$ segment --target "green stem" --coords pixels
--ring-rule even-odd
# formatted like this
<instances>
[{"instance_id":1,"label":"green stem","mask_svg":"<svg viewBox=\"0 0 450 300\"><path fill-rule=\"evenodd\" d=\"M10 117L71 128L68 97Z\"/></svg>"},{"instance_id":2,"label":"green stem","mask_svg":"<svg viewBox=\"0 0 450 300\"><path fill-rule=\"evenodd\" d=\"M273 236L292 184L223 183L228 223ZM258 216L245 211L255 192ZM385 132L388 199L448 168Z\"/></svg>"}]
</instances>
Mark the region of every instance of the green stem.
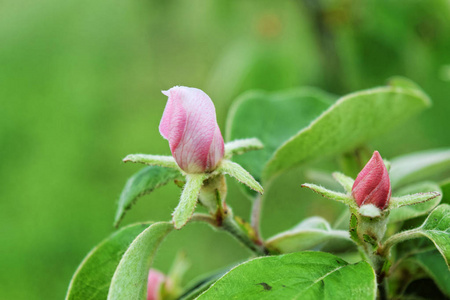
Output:
<instances>
[{"instance_id":1,"label":"green stem","mask_svg":"<svg viewBox=\"0 0 450 300\"><path fill-rule=\"evenodd\" d=\"M382 247L380 253L383 256L388 257L390 253L390 249L396 244L403 241L410 239L417 238L422 236L419 230L415 229L411 230L405 231L399 233L392 236L388 239L386 241Z\"/></svg>"},{"instance_id":2,"label":"green stem","mask_svg":"<svg viewBox=\"0 0 450 300\"><path fill-rule=\"evenodd\" d=\"M256 244L254 240L250 238L250 237L235 220L233 215L229 209L229 212L224 214L222 221L221 228L226 231L256 254L262 256L269 254L267 250L263 245Z\"/></svg>"}]
</instances>

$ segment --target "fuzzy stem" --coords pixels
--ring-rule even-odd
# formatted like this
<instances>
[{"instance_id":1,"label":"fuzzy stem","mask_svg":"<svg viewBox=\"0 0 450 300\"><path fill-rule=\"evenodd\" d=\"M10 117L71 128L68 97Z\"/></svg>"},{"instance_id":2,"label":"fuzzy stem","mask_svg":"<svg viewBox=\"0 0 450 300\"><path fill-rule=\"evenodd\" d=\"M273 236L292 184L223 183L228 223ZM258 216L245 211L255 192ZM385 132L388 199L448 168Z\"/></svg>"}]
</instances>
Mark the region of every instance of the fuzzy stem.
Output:
<instances>
[{"instance_id":1,"label":"fuzzy stem","mask_svg":"<svg viewBox=\"0 0 450 300\"><path fill-rule=\"evenodd\" d=\"M415 229L412 230L404 231L394 235L387 239L383 246L381 250L381 255L387 257L389 256L391 247L400 242L410 239L417 238L422 236L419 230Z\"/></svg>"},{"instance_id":2,"label":"fuzzy stem","mask_svg":"<svg viewBox=\"0 0 450 300\"><path fill-rule=\"evenodd\" d=\"M263 246L256 243L242 228L235 219L233 215L230 210L229 212L225 211L225 215L222 220L221 228L231 234L235 238L255 253L255 254L263 256L268 254L267 249Z\"/></svg>"}]
</instances>

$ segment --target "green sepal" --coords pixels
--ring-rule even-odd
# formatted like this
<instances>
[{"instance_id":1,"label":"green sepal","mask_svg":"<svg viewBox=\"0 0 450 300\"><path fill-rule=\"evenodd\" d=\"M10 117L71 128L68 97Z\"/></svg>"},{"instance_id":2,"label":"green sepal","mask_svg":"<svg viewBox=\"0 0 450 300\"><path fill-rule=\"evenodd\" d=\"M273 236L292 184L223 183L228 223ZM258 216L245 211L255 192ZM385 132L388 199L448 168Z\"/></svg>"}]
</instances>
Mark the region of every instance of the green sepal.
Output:
<instances>
[{"instance_id":1,"label":"green sepal","mask_svg":"<svg viewBox=\"0 0 450 300\"><path fill-rule=\"evenodd\" d=\"M189 220L192 216L194 212L197 202L201 187L202 187L203 181L207 178L207 174L186 174L186 183L180 198L180 201L173 214L173 221L175 229L181 229Z\"/></svg>"},{"instance_id":2,"label":"green sepal","mask_svg":"<svg viewBox=\"0 0 450 300\"><path fill-rule=\"evenodd\" d=\"M149 155L147 154L131 154L126 156L123 160L123 162L128 162L139 163L149 165L154 165L171 168L179 169L179 168L174 158L171 156Z\"/></svg>"},{"instance_id":3,"label":"green sepal","mask_svg":"<svg viewBox=\"0 0 450 300\"><path fill-rule=\"evenodd\" d=\"M441 195L439 192L427 192L425 193L419 193L397 197L391 197L389 204L388 209L395 209L404 206L417 204L425 202L435 198Z\"/></svg>"},{"instance_id":4,"label":"green sepal","mask_svg":"<svg viewBox=\"0 0 450 300\"><path fill-rule=\"evenodd\" d=\"M228 174L255 191L263 194L264 190L262 186L254 179L250 173L246 171L243 167L238 164L228 160L223 160L218 168L215 172Z\"/></svg>"},{"instance_id":5,"label":"green sepal","mask_svg":"<svg viewBox=\"0 0 450 300\"><path fill-rule=\"evenodd\" d=\"M335 172L332 174L334 179L343 187L346 192L351 194L354 181L352 178L345 175L339 172Z\"/></svg>"},{"instance_id":6,"label":"green sepal","mask_svg":"<svg viewBox=\"0 0 450 300\"><path fill-rule=\"evenodd\" d=\"M225 153L224 157L228 159L235 155L238 155L243 154L250 151L263 149L265 147L264 146L260 140L256 138L250 138L246 139L240 139L229 142L225 144Z\"/></svg>"},{"instance_id":7,"label":"green sepal","mask_svg":"<svg viewBox=\"0 0 450 300\"><path fill-rule=\"evenodd\" d=\"M321 186L320 186L313 184L306 183L301 185L302 187L306 187L321 195L326 198L340 202L341 202L349 206L351 210L355 210L354 211L358 210L358 206L353 198L345 194L329 190Z\"/></svg>"}]
</instances>

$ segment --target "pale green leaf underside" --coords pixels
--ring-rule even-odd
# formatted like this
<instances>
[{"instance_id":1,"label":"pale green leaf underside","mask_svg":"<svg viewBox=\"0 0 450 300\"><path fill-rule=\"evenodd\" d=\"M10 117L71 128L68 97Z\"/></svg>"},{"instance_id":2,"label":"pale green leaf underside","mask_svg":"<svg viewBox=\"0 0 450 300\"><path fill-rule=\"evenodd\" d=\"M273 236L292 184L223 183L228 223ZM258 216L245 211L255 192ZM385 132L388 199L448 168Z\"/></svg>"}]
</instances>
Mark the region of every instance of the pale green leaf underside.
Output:
<instances>
[{"instance_id":1,"label":"pale green leaf underside","mask_svg":"<svg viewBox=\"0 0 450 300\"><path fill-rule=\"evenodd\" d=\"M343 174L339 172L335 172L332 174L334 179L342 186L347 193L351 194L352 192L352 188L354 183L354 179Z\"/></svg>"},{"instance_id":2,"label":"pale green leaf underside","mask_svg":"<svg viewBox=\"0 0 450 300\"><path fill-rule=\"evenodd\" d=\"M332 251L330 247L336 251L347 249L353 245L348 232L343 230L333 230L329 224L325 219L318 217L312 217L303 221L293 228L289 230L276 235L266 241L266 245L269 249L283 253L288 253L306 250L320 250L326 243L328 246L328 251Z\"/></svg>"},{"instance_id":3,"label":"pale green leaf underside","mask_svg":"<svg viewBox=\"0 0 450 300\"><path fill-rule=\"evenodd\" d=\"M181 176L181 173L175 169L156 166L149 166L142 169L129 178L120 196L115 218L115 226L117 226L126 213L136 201L138 198L151 192L155 189Z\"/></svg>"},{"instance_id":4,"label":"pale green leaf underside","mask_svg":"<svg viewBox=\"0 0 450 300\"><path fill-rule=\"evenodd\" d=\"M256 138L249 138L247 139L241 139L232 141L225 144L225 153L224 157L229 159L230 158L235 155L240 155L247 152L255 150L259 150L264 148L264 146L260 140Z\"/></svg>"},{"instance_id":5,"label":"pale green leaf underside","mask_svg":"<svg viewBox=\"0 0 450 300\"><path fill-rule=\"evenodd\" d=\"M160 222L152 225L142 232L131 244L121 259L112 279L108 295L108 300L116 300L131 299L142 300L146 299L147 289L147 281L148 273L152 263L158 247L169 232L173 229L173 224L166 222Z\"/></svg>"},{"instance_id":6,"label":"pale green leaf underside","mask_svg":"<svg viewBox=\"0 0 450 300\"><path fill-rule=\"evenodd\" d=\"M217 172L225 173L233 177L253 190L262 194L264 191L261 185L254 179L250 173L246 171L243 167L238 164L228 160L223 160L218 168Z\"/></svg>"},{"instance_id":7,"label":"pale green leaf underside","mask_svg":"<svg viewBox=\"0 0 450 300\"><path fill-rule=\"evenodd\" d=\"M320 186L313 184L306 183L301 185L303 186L301 187L306 187L321 195L326 198L340 202L341 202L347 205L351 208L354 209L358 209L358 207L354 199L350 196L346 194L341 193L329 190L321 186Z\"/></svg>"},{"instance_id":8,"label":"pale green leaf underside","mask_svg":"<svg viewBox=\"0 0 450 300\"><path fill-rule=\"evenodd\" d=\"M97 246L87 255L79 266L72 279L66 296L66 300L102 300L106 299L111 280L122 256L131 243L144 229L148 228L151 223L141 223L129 225L115 232Z\"/></svg>"},{"instance_id":9,"label":"pale green leaf underside","mask_svg":"<svg viewBox=\"0 0 450 300\"><path fill-rule=\"evenodd\" d=\"M202 186L204 180L206 179L207 175L203 174L188 174L186 177L186 183L182 192L179 203L175 210L173 214L173 218L174 228L178 229L182 228L189 220L192 216L194 212L197 202L199 193Z\"/></svg>"},{"instance_id":10,"label":"pale green leaf underside","mask_svg":"<svg viewBox=\"0 0 450 300\"><path fill-rule=\"evenodd\" d=\"M131 154L126 156L123 160L124 162L128 162L139 163L149 165L154 165L164 167L173 168L179 170L179 168L173 157L171 156L150 155L148 154Z\"/></svg>"},{"instance_id":11,"label":"pale green leaf underside","mask_svg":"<svg viewBox=\"0 0 450 300\"><path fill-rule=\"evenodd\" d=\"M448 267L450 263L450 205L442 204L432 211L425 221L423 225L419 228L419 232L424 236L430 239L435 245L438 250L444 258Z\"/></svg>"},{"instance_id":12,"label":"pale green leaf underside","mask_svg":"<svg viewBox=\"0 0 450 300\"><path fill-rule=\"evenodd\" d=\"M396 193L392 199L394 203L389 205L396 205L395 202L402 196L419 193L423 193L436 192L440 194L428 201L412 205L403 206L398 208L395 208L390 211L389 220L390 223L402 221L421 216L426 214L439 204L442 198L442 192L440 188L436 183L428 182L422 182L424 183L416 184L403 188Z\"/></svg>"},{"instance_id":13,"label":"pale green leaf underside","mask_svg":"<svg viewBox=\"0 0 450 300\"><path fill-rule=\"evenodd\" d=\"M385 132L401 123L430 105L429 99L420 91L398 86L394 85L357 92L341 98L318 118L307 127L303 129L279 147L268 162L263 173L263 180L269 180L278 173L316 158L341 152L355 147Z\"/></svg>"},{"instance_id":14,"label":"pale green leaf underside","mask_svg":"<svg viewBox=\"0 0 450 300\"><path fill-rule=\"evenodd\" d=\"M391 167L390 174L391 184L393 188L406 183L428 178L430 176L450 169L450 149L434 149L436 150L423 151L398 157L391 160Z\"/></svg>"},{"instance_id":15,"label":"pale green leaf underside","mask_svg":"<svg viewBox=\"0 0 450 300\"><path fill-rule=\"evenodd\" d=\"M336 98L335 96L314 88L302 87L293 90L271 93L260 91L253 91L247 92L240 96L233 104L227 117L226 138L229 142L231 140L257 137L264 145L264 149L246 154L232 159L241 165L253 175L257 180L261 179L263 168L266 163L279 146L289 139L293 135L306 126L330 106Z\"/></svg>"},{"instance_id":16,"label":"pale green leaf underside","mask_svg":"<svg viewBox=\"0 0 450 300\"><path fill-rule=\"evenodd\" d=\"M376 283L374 271L367 262L361 262L354 264L349 264L343 260L331 254L320 252L300 252L283 255L257 258L239 265L223 276L206 291L197 298L201 300L210 299L251 299L283 299L287 300L332 299L364 300L375 299L376 295Z\"/></svg>"}]
</instances>

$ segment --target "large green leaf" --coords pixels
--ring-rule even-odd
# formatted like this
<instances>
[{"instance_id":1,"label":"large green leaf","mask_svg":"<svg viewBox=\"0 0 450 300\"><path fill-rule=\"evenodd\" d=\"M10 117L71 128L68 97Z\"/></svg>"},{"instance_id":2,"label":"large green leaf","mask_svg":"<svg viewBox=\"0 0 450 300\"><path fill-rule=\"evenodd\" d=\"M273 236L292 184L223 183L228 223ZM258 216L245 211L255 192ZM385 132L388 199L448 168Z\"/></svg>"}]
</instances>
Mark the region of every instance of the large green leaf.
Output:
<instances>
[{"instance_id":1,"label":"large green leaf","mask_svg":"<svg viewBox=\"0 0 450 300\"><path fill-rule=\"evenodd\" d=\"M402 221L421 216L426 214L434 208L439 204L442 198L442 192L440 188L437 184L430 182L423 182L423 183L411 185L403 188L396 193L395 196L401 196L411 194L433 192L439 192L440 195L425 202L412 205L403 206L398 208L392 209L389 216L389 221L390 223Z\"/></svg>"},{"instance_id":2,"label":"large green leaf","mask_svg":"<svg viewBox=\"0 0 450 300\"><path fill-rule=\"evenodd\" d=\"M438 251L434 250L434 251L425 252L416 254L410 258L407 262L413 262L417 264L434 280L436 284L444 294L450 297L450 270L446 265L445 261L441 255Z\"/></svg>"},{"instance_id":3,"label":"large green leaf","mask_svg":"<svg viewBox=\"0 0 450 300\"><path fill-rule=\"evenodd\" d=\"M331 105L336 97L314 88L299 88L293 90L275 93L268 93L261 91L253 91L245 93L236 100L231 108L227 118L226 135L226 139L230 141L238 139L257 137L264 145L264 149L233 158L237 162L252 174L257 180L261 179L262 171L264 166L278 147L300 130L305 127Z\"/></svg>"},{"instance_id":4,"label":"large green leaf","mask_svg":"<svg viewBox=\"0 0 450 300\"><path fill-rule=\"evenodd\" d=\"M66 296L66 300L102 300L106 299L111 280L123 254L137 235L145 229L149 227L150 223L140 223L127 226L114 233L93 249L85 258L76 271L72 279Z\"/></svg>"},{"instance_id":5,"label":"large green leaf","mask_svg":"<svg viewBox=\"0 0 450 300\"><path fill-rule=\"evenodd\" d=\"M124 216L127 210L129 210L136 201L140 197L151 192L155 189L182 175L179 171L175 169L158 166L149 166L142 169L129 178L124 188L123 189L119 199L118 207L115 218L115 226L118 226L121 220Z\"/></svg>"},{"instance_id":6,"label":"large green leaf","mask_svg":"<svg viewBox=\"0 0 450 300\"><path fill-rule=\"evenodd\" d=\"M303 221L293 228L287 231L281 233L267 240L266 245L269 249L282 253L287 253L308 250L320 250L323 246L327 245L328 251L332 250L337 251L345 249L348 249L354 245L348 232L343 230L333 230L329 224L325 219L318 217L311 217Z\"/></svg>"},{"instance_id":7,"label":"large green leaf","mask_svg":"<svg viewBox=\"0 0 450 300\"><path fill-rule=\"evenodd\" d=\"M446 170L450 170L450 149L437 149L433 150L419 152L397 157L391 160L391 168L389 174L390 174L391 184L393 188L400 185L413 181L425 179L432 175Z\"/></svg>"},{"instance_id":8,"label":"large green leaf","mask_svg":"<svg viewBox=\"0 0 450 300\"><path fill-rule=\"evenodd\" d=\"M423 225L419 229L419 233L424 236L430 239L435 245L438 250L442 255L449 266L450 262L450 205L442 204L435 209L428 217L425 221Z\"/></svg>"},{"instance_id":9,"label":"large green leaf","mask_svg":"<svg viewBox=\"0 0 450 300\"><path fill-rule=\"evenodd\" d=\"M137 237L131 244L121 259L112 279L108 295L108 300L119 299L117 300L128 299L146 299L148 273L152 263L158 247L169 232L173 229L173 224L166 222L159 222L150 226Z\"/></svg>"},{"instance_id":10,"label":"large green leaf","mask_svg":"<svg viewBox=\"0 0 450 300\"><path fill-rule=\"evenodd\" d=\"M277 174L292 167L298 166L312 159L345 151L362 144L372 138L379 135L400 124L430 105L430 101L425 94L411 85L405 84L405 80L393 79L389 86L372 89L354 93L341 98L318 118L307 127L303 129L278 148L267 164L263 172L263 179L268 180Z\"/></svg>"},{"instance_id":11,"label":"large green leaf","mask_svg":"<svg viewBox=\"0 0 450 300\"><path fill-rule=\"evenodd\" d=\"M300 299L304 300L313 299L356 299L360 300L369 299L375 299L377 287L374 271L367 262L359 262L355 264L349 264L343 260L331 254L320 252L299 252L283 255L257 258L242 264L231 270L210 287L207 291L200 295L197 299L287 299Z\"/></svg>"}]
</instances>

